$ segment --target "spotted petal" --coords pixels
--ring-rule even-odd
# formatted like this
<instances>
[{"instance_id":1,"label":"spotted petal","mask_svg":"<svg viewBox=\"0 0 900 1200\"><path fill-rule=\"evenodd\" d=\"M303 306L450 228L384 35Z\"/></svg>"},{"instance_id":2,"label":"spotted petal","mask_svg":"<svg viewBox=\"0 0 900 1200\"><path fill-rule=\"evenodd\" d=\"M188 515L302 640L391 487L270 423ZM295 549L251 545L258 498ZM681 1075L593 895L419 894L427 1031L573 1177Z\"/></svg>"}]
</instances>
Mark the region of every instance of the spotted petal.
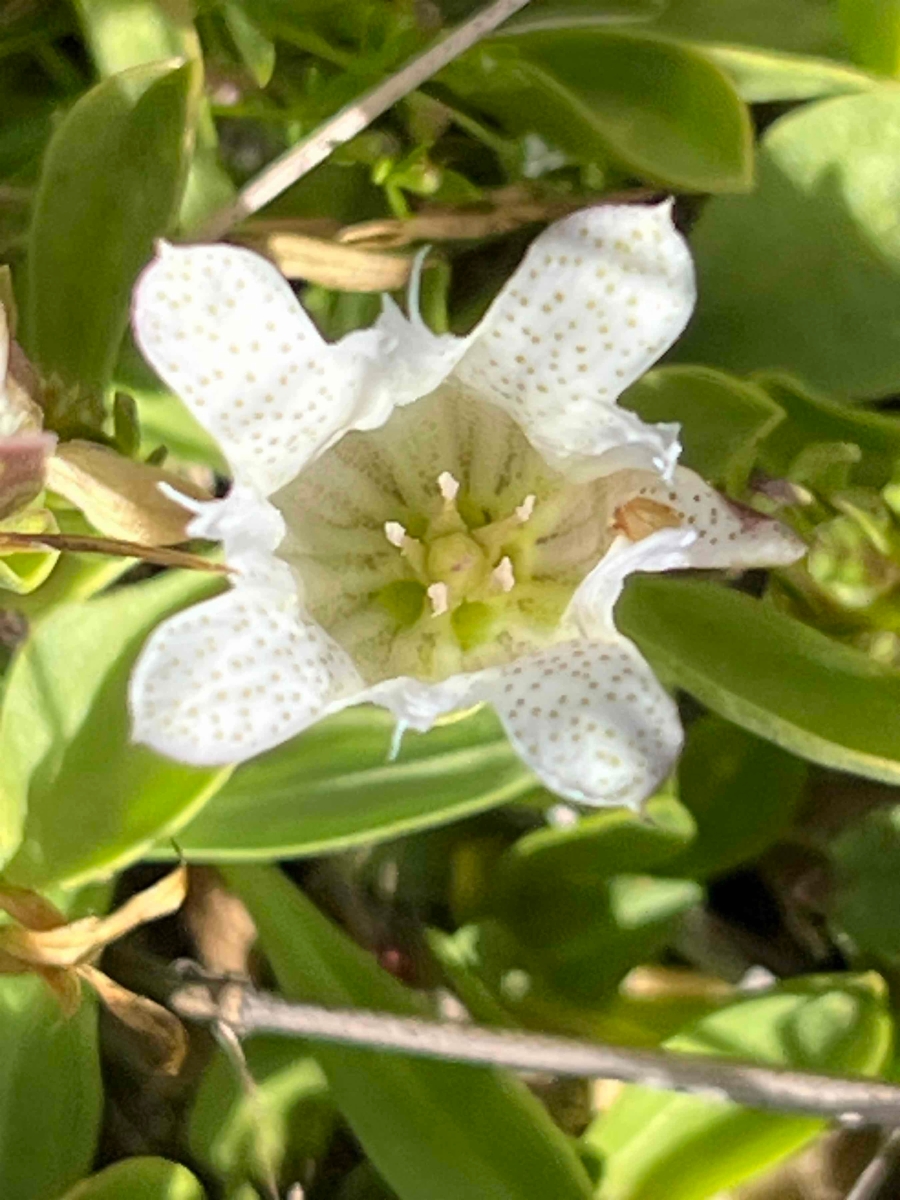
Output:
<instances>
[{"instance_id":1,"label":"spotted petal","mask_svg":"<svg viewBox=\"0 0 900 1200\"><path fill-rule=\"evenodd\" d=\"M326 343L284 279L270 262L246 249L223 245L178 247L162 244L157 258L143 274L135 290L133 324L138 343L153 368L219 442L237 478L267 496L296 476L303 466L349 429L373 428L383 423L394 407L436 386L465 347L452 338L438 338L392 312L372 329L354 332L335 345ZM408 369L411 352L418 368L414 379Z\"/></svg>"},{"instance_id":2,"label":"spotted petal","mask_svg":"<svg viewBox=\"0 0 900 1200\"><path fill-rule=\"evenodd\" d=\"M319 626L303 620L290 598L277 588L243 582L229 592L172 617L154 632L141 654L131 680L130 701L135 739L170 757L199 766L241 762L290 738L322 717L352 702L363 686L350 659Z\"/></svg>"},{"instance_id":3,"label":"spotted petal","mask_svg":"<svg viewBox=\"0 0 900 1200\"><path fill-rule=\"evenodd\" d=\"M729 500L707 484L700 476L687 468L677 467L671 484L648 472L636 471L622 473L620 512L631 502L649 500L671 511L683 529L693 531L696 537L685 552L684 561L673 565L705 569L771 567L793 563L805 553L806 547L800 538L782 523ZM644 569L661 570L672 569L665 566L652 566Z\"/></svg>"},{"instance_id":4,"label":"spotted petal","mask_svg":"<svg viewBox=\"0 0 900 1200\"><path fill-rule=\"evenodd\" d=\"M614 635L604 643L581 639L561 644L503 668L481 688L483 698L492 702L517 752L555 794L586 804L639 806L670 773L682 745L682 733L677 709L631 641Z\"/></svg>"},{"instance_id":5,"label":"spotted petal","mask_svg":"<svg viewBox=\"0 0 900 1200\"><path fill-rule=\"evenodd\" d=\"M662 463L672 462L678 432L674 426L646 426L636 417L614 406L617 397L658 359L684 329L692 311L696 292L689 250L672 224L669 203L657 206L603 206L581 211L553 225L538 237L480 325L475 342L455 371L456 378L506 409L520 423L535 446L564 469L586 471L587 462L611 451L625 446L644 447Z\"/></svg>"}]
</instances>

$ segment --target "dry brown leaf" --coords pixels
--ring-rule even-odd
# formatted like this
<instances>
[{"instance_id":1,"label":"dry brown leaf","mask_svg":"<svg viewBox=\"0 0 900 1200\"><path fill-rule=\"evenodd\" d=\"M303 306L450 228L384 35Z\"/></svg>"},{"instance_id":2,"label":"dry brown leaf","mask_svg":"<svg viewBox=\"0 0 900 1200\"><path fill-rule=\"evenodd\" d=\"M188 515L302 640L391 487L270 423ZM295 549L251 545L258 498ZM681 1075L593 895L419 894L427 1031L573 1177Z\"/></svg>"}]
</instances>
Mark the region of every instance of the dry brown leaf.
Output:
<instances>
[{"instance_id":1,"label":"dry brown leaf","mask_svg":"<svg viewBox=\"0 0 900 1200\"><path fill-rule=\"evenodd\" d=\"M658 194L649 189L634 189L628 192L596 196L537 198L521 187L514 186L489 193L483 206L469 210L445 209L439 206L426 207L409 218L385 218L358 223L344 228L336 235L338 243L364 245L369 249L397 249L419 242L475 240L507 233L531 224L550 222L579 209L600 204L639 202L652 198Z\"/></svg>"},{"instance_id":2,"label":"dry brown leaf","mask_svg":"<svg viewBox=\"0 0 900 1200\"><path fill-rule=\"evenodd\" d=\"M81 1002L82 993L81 982L77 974L71 970L48 967L33 967L34 972L44 980L57 997L64 1015L71 1018L77 1011Z\"/></svg>"},{"instance_id":3,"label":"dry brown leaf","mask_svg":"<svg viewBox=\"0 0 900 1200\"><path fill-rule=\"evenodd\" d=\"M47 486L82 511L94 527L106 536L138 542L148 546L167 546L188 540L187 526L194 514L159 487L164 484L194 500L210 500L208 493L182 477L161 468L131 460L106 447L88 441L74 440L59 445L47 465Z\"/></svg>"},{"instance_id":4,"label":"dry brown leaf","mask_svg":"<svg viewBox=\"0 0 900 1200\"><path fill-rule=\"evenodd\" d=\"M33 891L8 885L0 885L0 908L21 925L31 930L49 930L66 924L66 918L52 903Z\"/></svg>"},{"instance_id":5,"label":"dry brown leaf","mask_svg":"<svg viewBox=\"0 0 900 1200\"><path fill-rule=\"evenodd\" d=\"M187 1053L188 1041L186 1031L177 1017L159 1004L122 986L92 966L84 965L78 968L78 975L94 989L103 1004L115 1017L139 1035L151 1048L153 1061L157 1069L167 1074L177 1074Z\"/></svg>"},{"instance_id":6,"label":"dry brown leaf","mask_svg":"<svg viewBox=\"0 0 900 1200\"><path fill-rule=\"evenodd\" d=\"M242 242L270 259L287 278L306 280L332 289L357 292L377 292L392 291L405 287L410 277L412 258L378 253L323 239L282 231L259 234L250 232L240 234Z\"/></svg>"},{"instance_id":7,"label":"dry brown leaf","mask_svg":"<svg viewBox=\"0 0 900 1200\"><path fill-rule=\"evenodd\" d=\"M36 967L73 968L89 962L99 954L103 948L138 926L171 914L181 906L187 892L187 868L181 865L157 883L132 897L117 910L105 917L92 916L52 928L26 928L22 926L6 926L0 929L0 950L20 961Z\"/></svg>"}]
</instances>

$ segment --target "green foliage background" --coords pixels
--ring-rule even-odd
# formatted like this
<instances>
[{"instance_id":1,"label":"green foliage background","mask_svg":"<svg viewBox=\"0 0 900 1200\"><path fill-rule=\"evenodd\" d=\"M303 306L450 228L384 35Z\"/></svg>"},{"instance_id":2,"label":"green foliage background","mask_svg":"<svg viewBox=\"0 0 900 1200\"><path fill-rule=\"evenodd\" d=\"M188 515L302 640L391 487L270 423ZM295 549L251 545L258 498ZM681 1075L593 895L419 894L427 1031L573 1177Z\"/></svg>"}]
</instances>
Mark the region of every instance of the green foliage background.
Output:
<instances>
[{"instance_id":1,"label":"green foliage background","mask_svg":"<svg viewBox=\"0 0 900 1200\"><path fill-rule=\"evenodd\" d=\"M203 576L77 554L0 555L0 862L4 881L95 912L110 898L84 888L112 880L124 896L174 857L217 867L256 920L265 981L291 998L427 1014L449 993L482 1022L892 1078L900 948L896 866L900 852L900 228L900 5L893 0L536 0L259 213L272 227L333 238L342 228L376 220L395 235L424 211L489 215L525 200L550 214L613 194L673 195L697 264L701 300L691 326L668 360L630 390L623 402L647 420L681 422L686 462L732 497L788 519L810 545L806 561L769 578L634 578L619 605L618 622L684 702L688 744L676 775L641 815L605 810L561 826L557 802L519 762L487 709L408 739L390 762L391 721L381 710L352 709L232 772L184 768L130 743L125 696L128 672L146 635L162 618L220 586ZM477 6L460 0L10 0L0 11L0 257L12 266L22 344L43 378L48 428L207 473L224 469L219 450L141 363L127 333L130 290L157 237L189 238L270 161ZM163 1093L89 999L67 1020L39 978L0 976L0 1192L5 1200L268 1198L301 1181L312 1200L657 1200L699 1200L728 1193L823 1136L823 1123L631 1087L572 1116L505 1073L258 1039L246 1047L258 1090L248 1096L225 1058L200 1041L188 1073ZM435 329L467 330L508 275L538 224L496 235L435 239L422 302ZM137 990L165 995L170 961L198 947L177 927L108 953L105 968ZM312 279L297 286L327 337L371 322L379 297ZM157 1129L138 1103L123 1134L123 1079L167 1113ZM91 532L79 514L51 495L46 503L62 531ZM768 990L741 990L746 969L763 964Z\"/></svg>"}]
</instances>

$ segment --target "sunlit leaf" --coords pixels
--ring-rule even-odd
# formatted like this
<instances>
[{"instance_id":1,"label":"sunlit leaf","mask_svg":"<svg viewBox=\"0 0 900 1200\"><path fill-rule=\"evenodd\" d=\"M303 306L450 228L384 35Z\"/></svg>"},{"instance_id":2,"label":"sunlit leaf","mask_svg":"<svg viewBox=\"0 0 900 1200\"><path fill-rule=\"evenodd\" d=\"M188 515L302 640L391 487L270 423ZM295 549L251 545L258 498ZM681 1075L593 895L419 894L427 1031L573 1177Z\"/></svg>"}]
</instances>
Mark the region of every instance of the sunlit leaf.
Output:
<instances>
[{"instance_id":1,"label":"sunlit leaf","mask_svg":"<svg viewBox=\"0 0 900 1200\"><path fill-rule=\"evenodd\" d=\"M159 837L180 827L222 782L228 772L181 766L131 742L126 696L128 677L135 657L150 630L169 612L210 594L218 584L191 573L177 572L87 603L61 605L39 622L8 673L0 717L0 794L7 833L6 855L15 847L14 829L24 819L19 850L5 868L10 883L37 888L101 877L139 854Z\"/></svg>"},{"instance_id":2,"label":"sunlit leaf","mask_svg":"<svg viewBox=\"0 0 900 1200\"><path fill-rule=\"evenodd\" d=\"M747 1110L725 1100L708 1100L629 1085L587 1132L586 1141L604 1157L599 1200L708 1200L798 1149L826 1127L821 1120ZM665 1043L667 1048L691 1053L728 1055L786 1067L876 1075L884 1066L891 1049L892 1031L885 986L878 976L816 976L791 982L765 994L744 999L708 1015Z\"/></svg>"},{"instance_id":3,"label":"sunlit leaf","mask_svg":"<svg viewBox=\"0 0 900 1200\"><path fill-rule=\"evenodd\" d=\"M535 132L579 161L604 163L611 159L639 177L693 191L740 191L751 184L752 148L749 115L725 76L709 59L678 43L624 32L593 28L530 33L488 43L449 68L440 78L472 104L494 115L514 133Z\"/></svg>"},{"instance_id":4,"label":"sunlit leaf","mask_svg":"<svg viewBox=\"0 0 900 1200\"><path fill-rule=\"evenodd\" d=\"M162 1158L137 1156L122 1160L85 1179L64 1195L60 1200L120 1200L127 1196L129 1200L203 1200L206 1194L195 1176L183 1165Z\"/></svg>"},{"instance_id":5,"label":"sunlit leaf","mask_svg":"<svg viewBox=\"0 0 900 1200\"><path fill-rule=\"evenodd\" d=\"M770 126L760 145L757 188L747 196L715 199L704 209L691 238L698 269L699 303L695 318L675 352L680 361L701 361L739 372L766 369L786 370L828 393L846 398L886 396L900 389L900 330L894 316L900 301L900 233L894 219L895 199L900 183L900 91L891 84L861 94L826 100L791 113Z\"/></svg>"},{"instance_id":6,"label":"sunlit leaf","mask_svg":"<svg viewBox=\"0 0 900 1200\"><path fill-rule=\"evenodd\" d=\"M900 730L896 717L900 700L900 673L875 664L870 658L744 594L713 583L645 576L631 581L617 609L618 626L638 643L647 656L670 678L723 717L811 761L892 783L900 782Z\"/></svg>"},{"instance_id":7,"label":"sunlit leaf","mask_svg":"<svg viewBox=\"0 0 900 1200\"><path fill-rule=\"evenodd\" d=\"M327 1075L335 1100L379 1172L403 1200L469 1200L479 1194L527 1200L536 1195L561 1199L590 1196L590 1184L570 1144L520 1082L505 1074L453 1064L418 1061L359 1050L318 1045L314 1053ZM417 999L323 917L312 904L277 871L270 868L227 867L225 876L249 907L278 980L288 997L327 1004L359 1006L411 1014L421 1011Z\"/></svg>"},{"instance_id":8,"label":"sunlit leaf","mask_svg":"<svg viewBox=\"0 0 900 1200\"><path fill-rule=\"evenodd\" d=\"M65 1019L57 999L42 979L34 976L0 977L0 1176L4 1200L54 1200L91 1168L99 1133L103 1099L97 1043L97 1010L93 999L86 995L75 1015Z\"/></svg>"},{"instance_id":9,"label":"sunlit leaf","mask_svg":"<svg viewBox=\"0 0 900 1200\"><path fill-rule=\"evenodd\" d=\"M78 386L86 393L101 392L109 382L128 317L131 290L140 267L151 257L153 240L167 230L181 198L190 146L199 77L193 65L172 68L171 62L136 68L103 82L83 96L58 127L46 154L32 220L28 266L26 346L45 375L57 374L66 386Z\"/></svg>"},{"instance_id":10,"label":"sunlit leaf","mask_svg":"<svg viewBox=\"0 0 900 1200\"><path fill-rule=\"evenodd\" d=\"M537 788L537 782L508 744L493 713L487 707L462 720L451 721L424 735L407 733L396 762L390 756L394 719L382 709L354 708L323 723L238 769L213 800L178 836L178 850L189 858L221 862L306 856L375 842L462 818L526 796Z\"/></svg>"}]
</instances>

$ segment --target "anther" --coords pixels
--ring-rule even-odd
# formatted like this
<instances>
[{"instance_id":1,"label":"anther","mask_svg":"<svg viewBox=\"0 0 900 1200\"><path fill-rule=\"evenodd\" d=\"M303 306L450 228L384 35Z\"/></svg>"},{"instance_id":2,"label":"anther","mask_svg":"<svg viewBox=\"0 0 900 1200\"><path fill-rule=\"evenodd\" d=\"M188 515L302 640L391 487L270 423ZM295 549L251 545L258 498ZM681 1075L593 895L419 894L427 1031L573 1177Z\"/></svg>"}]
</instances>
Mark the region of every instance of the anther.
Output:
<instances>
[{"instance_id":1,"label":"anther","mask_svg":"<svg viewBox=\"0 0 900 1200\"><path fill-rule=\"evenodd\" d=\"M387 521L384 526L384 531L388 541L398 549L402 549L406 538L406 531L403 525L395 521Z\"/></svg>"},{"instance_id":2,"label":"anther","mask_svg":"<svg viewBox=\"0 0 900 1200\"><path fill-rule=\"evenodd\" d=\"M515 515L518 521L523 524L529 520L534 511L536 500L535 494L528 494L521 504L515 508Z\"/></svg>"},{"instance_id":3,"label":"anther","mask_svg":"<svg viewBox=\"0 0 900 1200\"><path fill-rule=\"evenodd\" d=\"M508 556L504 556L490 574L493 582L497 584L502 592L507 593L511 591L515 585L515 577L512 562Z\"/></svg>"},{"instance_id":4,"label":"anther","mask_svg":"<svg viewBox=\"0 0 900 1200\"><path fill-rule=\"evenodd\" d=\"M437 483L442 497L449 504L453 504L459 492L460 484L450 472L444 471L438 477Z\"/></svg>"},{"instance_id":5,"label":"anther","mask_svg":"<svg viewBox=\"0 0 900 1200\"><path fill-rule=\"evenodd\" d=\"M442 582L437 582L432 584L426 589L426 593L432 605L432 615L435 617L442 615L449 611L449 589L447 584Z\"/></svg>"}]
</instances>

